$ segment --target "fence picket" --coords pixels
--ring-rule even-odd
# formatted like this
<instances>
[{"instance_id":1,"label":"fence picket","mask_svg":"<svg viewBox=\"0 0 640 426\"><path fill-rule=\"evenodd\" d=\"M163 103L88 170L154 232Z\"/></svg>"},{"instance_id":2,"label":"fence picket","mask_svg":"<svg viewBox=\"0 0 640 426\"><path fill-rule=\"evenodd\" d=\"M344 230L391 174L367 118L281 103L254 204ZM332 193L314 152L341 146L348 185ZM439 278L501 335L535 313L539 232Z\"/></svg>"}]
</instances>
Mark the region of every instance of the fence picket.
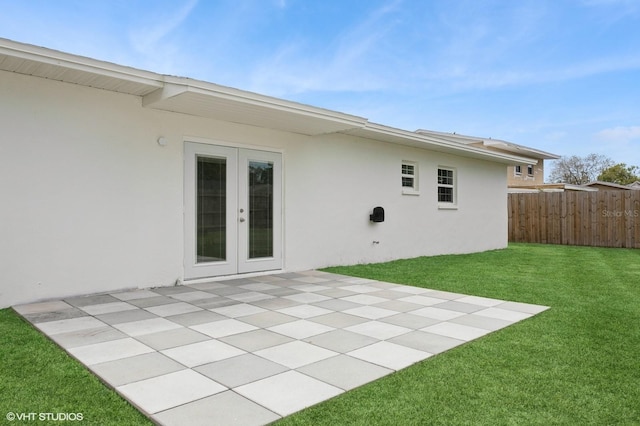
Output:
<instances>
[{"instance_id":1,"label":"fence picket","mask_svg":"<svg viewBox=\"0 0 640 426\"><path fill-rule=\"evenodd\" d=\"M640 248L640 191L611 191L583 192L570 191L566 192L516 193L509 194L508 210L509 242L524 242L615 247Z\"/></svg>"}]
</instances>

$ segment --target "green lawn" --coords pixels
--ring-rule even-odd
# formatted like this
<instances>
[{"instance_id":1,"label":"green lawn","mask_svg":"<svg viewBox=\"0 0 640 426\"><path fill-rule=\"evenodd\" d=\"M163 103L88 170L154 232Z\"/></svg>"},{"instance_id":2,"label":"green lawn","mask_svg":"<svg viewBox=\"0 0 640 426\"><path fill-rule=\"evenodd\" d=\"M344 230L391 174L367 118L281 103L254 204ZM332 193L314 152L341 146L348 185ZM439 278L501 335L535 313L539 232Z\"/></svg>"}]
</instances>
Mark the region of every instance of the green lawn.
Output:
<instances>
[{"instance_id":1,"label":"green lawn","mask_svg":"<svg viewBox=\"0 0 640 426\"><path fill-rule=\"evenodd\" d=\"M485 425L539 424L640 425L640 250L513 244L508 249L477 254L410 259L381 264L331 268L333 272L456 292L550 306L551 310L430 359L282 420L278 425L434 425ZM108 425L148 424L143 416L10 310L0 310L0 423L7 413L54 412L83 413L83 422L51 422Z\"/></svg>"},{"instance_id":2,"label":"green lawn","mask_svg":"<svg viewBox=\"0 0 640 426\"><path fill-rule=\"evenodd\" d=\"M551 424L582 425L640 425L640 250L514 244L507 249L476 254L410 259L381 264L331 268L327 271L430 288L550 306L549 310L537 316L440 355L285 419L278 425L340 425L344 424L381 425L547 425Z\"/></svg>"},{"instance_id":3,"label":"green lawn","mask_svg":"<svg viewBox=\"0 0 640 426\"><path fill-rule=\"evenodd\" d=\"M152 425L149 420L114 392L105 386L87 370L10 309L2 309L0 313L0 425L8 424L19 425L23 424L52 425L70 424L87 425ZM46 416L50 413L61 418L58 413L81 414L82 420L55 421L55 417L49 421L40 421L40 415ZM9 413L24 414L28 416L35 413L31 419L7 421Z\"/></svg>"}]
</instances>

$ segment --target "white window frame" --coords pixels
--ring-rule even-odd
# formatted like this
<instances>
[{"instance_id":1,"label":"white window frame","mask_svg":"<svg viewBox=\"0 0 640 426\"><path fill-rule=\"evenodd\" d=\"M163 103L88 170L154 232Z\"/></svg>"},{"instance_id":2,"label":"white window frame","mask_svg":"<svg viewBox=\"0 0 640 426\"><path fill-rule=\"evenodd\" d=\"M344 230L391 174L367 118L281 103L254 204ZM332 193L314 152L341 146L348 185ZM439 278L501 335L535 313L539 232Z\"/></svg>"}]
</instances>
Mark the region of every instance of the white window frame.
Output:
<instances>
[{"instance_id":1,"label":"white window frame","mask_svg":"<svg viewBox=\"0 0 640 426\"><path fill-rule=\"evenodd\" d=\"M437 166L436 180L437 186L436 195L438 202L438 209L457 209L458 205L457 198L457 171L455 168L446 166ZM440 201L438 191L440 187L445 188L452 188L452 201ZM440 170L443 170L453 172L451 177L453 181L452 184L444 183L440 183Z\"/></svg>"},{"instance_id":2,"label":"white window frame","mask_svg":"<svg viewBox=\"0 0 640 426\"><path fill-rule=\"evenodd\" d=\"M403 160L401 164L402 166L401 172L402 184L402 194L407 195L419 195L419 190L418 183L419 181L418 164L417 162ZM410 186L404 186L404 179L412 179L413 184ZM413 173L405 173L405 166L409 166L413 168Z\"/></svg>"},{"instance_id":3,"label":"white window frame","mask_svg":"<svg viewBox=\"0 0 640 426\"><path fill-rule=\"evenodd\" d=\"M534 169L533 165L527 165L527 176L534 176Z\"/></svg>"},{"instance_id":4,"label":"white window frame","mask_svg":"<svg viewBox=\"0 0 640 426\"><path fill-rule=\"evenodd\" d=\"M514 174L517 176L521 176L522 174L522 167L521 165L518 165L514 166Z\"/></svg>"}]
</instances>

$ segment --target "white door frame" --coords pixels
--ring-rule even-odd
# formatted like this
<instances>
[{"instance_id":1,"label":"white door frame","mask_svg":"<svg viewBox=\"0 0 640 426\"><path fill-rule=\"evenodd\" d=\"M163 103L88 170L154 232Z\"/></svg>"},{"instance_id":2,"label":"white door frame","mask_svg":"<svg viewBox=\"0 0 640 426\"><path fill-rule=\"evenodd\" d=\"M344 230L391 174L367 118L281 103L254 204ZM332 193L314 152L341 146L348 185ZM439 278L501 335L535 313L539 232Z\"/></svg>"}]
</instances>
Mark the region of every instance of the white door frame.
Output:
<instances>
[{"instance_id":1,"label":"white door frame","mask_svg":"<svg viewBox=\"0 0 640 426\"><path fill-rule=\"evenodd\" d=\"M184 150L184 239L185 245L184 268L184 279L192 279L282 269L282 227L282 153L185 141ZM226 165L226 242L226 256L224 260L197 262L197 159L200 157L225 159ZM249 175L248 170L250 162L268 162L273 165L273 256L249 259L250 232L249 198Z\"/></svg>"}]
</instances>

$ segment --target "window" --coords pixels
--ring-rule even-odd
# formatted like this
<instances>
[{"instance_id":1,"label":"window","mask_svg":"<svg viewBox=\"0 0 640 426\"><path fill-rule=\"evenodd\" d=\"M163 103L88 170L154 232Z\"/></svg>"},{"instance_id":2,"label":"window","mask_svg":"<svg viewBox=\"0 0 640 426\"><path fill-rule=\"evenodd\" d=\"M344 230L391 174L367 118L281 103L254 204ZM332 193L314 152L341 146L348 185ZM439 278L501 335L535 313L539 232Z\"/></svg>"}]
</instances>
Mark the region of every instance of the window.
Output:
<instances>
[{"instance_id":1,"label":"window","mask_svg":"<svg viewBox=\"0 0 640 426\"><path fill-rule=\"evenodd\" d=\"M516 165L515 168L515 174L517 175L521 175L522 173L522 169L521 165Z\"/></svg>"},{"instance_id":2,"label":"window","mask_svg":"<svg viewBox=\"0 0 640 426\"><path fill-rule=\"evenodd\" d=\"M410 194L414 195L418 194L418 167L416 162L402 161L401 177L403 194Z\"/></svg>"},{"instance_id":3,"label":"window","mask_svg":"<svg viewBox=\"0 0 640 426\"><path fill-rule=\"evenodd\" d=\"M534 172L533 169L533 165L528 165L527 168L527 173L529 176L533 176Z\"/></svg>"},{"instance_id":4,"label":"window","mask_svg":"<svg viewBox=\"0 0 640 426\"><path fill-rule=\"evenodd\" d=\"M437 185L438 203L445 203L451 205L455 205L456 200L455 187L455 170L450 168L445 168L441 167L443 168L438 168L438 176Z\"/></svg>"}]
</instances>

